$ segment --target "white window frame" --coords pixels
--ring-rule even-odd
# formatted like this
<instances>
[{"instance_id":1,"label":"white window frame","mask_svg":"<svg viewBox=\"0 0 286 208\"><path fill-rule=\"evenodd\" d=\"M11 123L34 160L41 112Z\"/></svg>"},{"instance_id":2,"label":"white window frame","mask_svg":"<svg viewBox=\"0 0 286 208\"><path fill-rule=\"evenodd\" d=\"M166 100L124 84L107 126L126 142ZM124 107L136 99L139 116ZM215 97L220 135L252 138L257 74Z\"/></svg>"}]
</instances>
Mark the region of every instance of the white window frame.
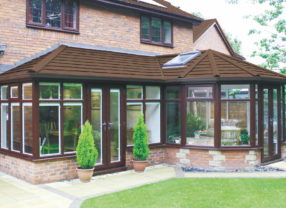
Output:
<instances>
[{"instance_id":1,"label":"white window frame","mask_svg":"<svg viewBox=\"0 0 286 208\"><path fill-rule=\"evenodd\" d=\"M156 144L161 143L161 135L162 137L161 132L161 102L160 101L156 102L146 102L145 105L145 116L146 122L145 120L146 126L147 128L147 122L146 113L147 105L153 104L158 105L159 103L159 131L160 135L159 138L153 138L155 139L159 139L159 142L154 142L150 143L152 142L149 140L149 144ZM151 139L150 137L149 139Z\"/></svg>"},{"instance_id":2,"label":"white window frame","mask_svg":"<svg viewBox=\"0 0 286 208\"><path fill-rule=\"evenodd\" d=\"M40 97L40 88L41 84L43 86L57 86L58 88L58 98L52 99L41 98L39 97L39 100L42 101L51 101L51 102L60 100L61 98L61 87L60 83L56 82L40 82L39 85L39 95Z\"/></svg>"},{"instance_id":3,"label":"white window frame","mask_svg":"<svg viewBox=\"0 0 286 208\"><path fill-rule=\"evenodd\" d=\"M1 143L0 145L2 149L4 149L8 150L9 147L8 142L9 144L8 133L6 136L6 140L7 142L6 147L3 147L2 145L4 128L3 127L2 117L3 113L3 106L7 106L8 113L6 115L8 116L7 121L9 121L9 104L7 103L1 103ZM8 125L6 125L6 129L7 127L8 129ZM5 132L7 132L7 129L6 130ZM8 123L6 122L5 122L6 124Z\"/></svg>"},{"instance_id":4,"label":"white window frame","mask_svg":"<svg viewBox=\"0 0 286 208\"><path fill-rule=\"evenodd\" d=\"M19 90L18 93L17 97L14 97L12 92L13 90L13 89L17 88L18 91L19 89L19 87L17 86L11 86L10 89L10 98L15 99L19 97Z\"/></svg>"},{"instance_id":5,"label":"white window frame","mask_svg":"<svg viewBox=\"0 0 286 208\"><path fill-rule=\"evenodd\" d=\"M11 142L11 150L15 152L21 152L18 150L14 150L13 145L14 137L13 139L14 134L13 123L14 118L13 117L13 107L19 107L20 110L20 103L11 103L11 106L10 119L11 117L10 122L10 126Z\"/></svg>"},{"instance_id":6,"label":"white window frame","mask_svg":"<svg viewBox=\"0 0 286 208\"><path fill-rule=\"evenodd\" d=\"M8 99L8 92L9 94L8 89L8 85L3 85L5 86L1 86L1 100L9 100ZM6 88L7 88L6 92L7 94L7 98L5 99L3 97L3 89Z\"/></svg>"},{"instance_id":7,"label":"white window frame","mask_svg":"<svg viewBox=\"0 0 286 208\"><path fill-rule=\"evenodd\" d=\"M25 98L25 86L33 86L33 84L31 83L24 83L22 86L22 99L25 100L32 100L32 98L30 99ZM33 92L32 91L32 93L33 93Z\"/></svg>"},{"instance_id":8,"label":"white window frame","mask_svg":"<svg viewBox=\"0 0 286 208\"><path fill-rule=\"evenodd\" d=\"M91 89L91 93L94 92L99 92L100 94L100 119L101 125L100 125L101 141L101 153L100 151L101 158L100 163L96 163L96 166L104 164L103 163L103 148L102 150L103 146L103 134L102 136L103 130L102 125L103 121L102 117L103 111L103 100L102 98L103 94L103 90L100 88L93 88Z\"/></svg>"},{"instance_id":9,"label":"white window frame","mask_svg":"<svg viewBox=\"0 0 286 208\"><path fill-rule=\"evenodd\" d=\"M45 106L49 107L50 106L57 106L59 110L58 112L58 116L59 120L58 119L59 125L58 123L59 127L58 127L59 129L59 135L58 133L59 141L59 153L45 154L41 154L41 150L39 148L40 156L41 157L46 157L54 155L61 155L61 107L60 103L56 103L50 102L52 103L48 102L50 103L41 103L40 102L39 107ZM41 146L37 147L40 148L40 147ZM40 136L39 139L40 141Z\"/></svg>"},{"instance_id":10,"label":"white window frame","mask_svg":"<svg viewBox=\"0 0 286 208\"><path fill-rule=\"evenodd\" d=\"M31 155L33 154L25 152L25 108L26 106L31 107L32 107L32 103L23 103L22 106L22 146L23 154Z\"/></svg>"},{"instance_id":11,"label":"white window frame","mask_svg":"<svg viewBox=\"0 0 286 208\"><path fill-rule=\"evenodd\" d=\"M120 89L110 89L110 93L113 92L119 93L118 94L118 109L119 107L118 114L118 121L119 119L118 124L118 160L114 160L113 162L111 159L111 163L115 163L116 162L121 161L121 114L120 116L121 110L121 106L120 99L121 101L120 97L121 97Z\"/></svg>"},{"instance_id":12,"label":"white window frame","mask_svg":"<svg viewBox=\"0 0 286 208\"><path fill-rule=\"evenodd\" d=\"M81 85L81 94L80 98L72 98L70 99L64 98L64 93L62 96L64 101L68 101L71 100L71 101L76 100L82 100L83 98L83 87L82 83L63 83L63 88L63 90L65 86L64 85L66 84L70 85L75 84Z\"/></svg>"},{"instance_id":13,"label":"white window frame","mask_svg":"<svg viewBox=\"0 0 286 208\"><path fill-rule=\"evenodd\" d=\"M144 109L143 105L144 107L144 102L143 101L141 102L127 102L126 105L126 125L127 123L127 119L128 121L127 114L127 106L137 105L141 105L141 113L144 114L143 109ZM128 146L133 146L133 144L126 144L128 148Z\"/></svg>"},{"instance_id":14,"label":"white window frame","mask_svg":"<svg viewBox=\"0 0 286 208\"><path fill-rule=\"evenodd\" d=\"M64 106L81 106L81 132L83 128L82 124L83 126L83 104L81 103L69 103L67 102L62 105ZM72 154L76 153L76 151L66 152L63 150L64 154ZM64 140L64 135L63 138ZM64 141L63 142L64 144Z\"/></svg>"}]
</instances>

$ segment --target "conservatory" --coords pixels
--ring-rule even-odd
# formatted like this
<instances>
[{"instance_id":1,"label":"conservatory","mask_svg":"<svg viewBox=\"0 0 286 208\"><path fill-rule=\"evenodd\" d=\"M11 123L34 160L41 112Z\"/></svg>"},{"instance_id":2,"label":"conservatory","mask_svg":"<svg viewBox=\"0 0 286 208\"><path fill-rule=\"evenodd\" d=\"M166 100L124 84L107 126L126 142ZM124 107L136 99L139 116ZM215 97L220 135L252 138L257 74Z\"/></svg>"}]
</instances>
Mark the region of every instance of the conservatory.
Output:
<instances>
[{"instance_id":1,"label":"conservatory","mask_svg":"<svg viewBox=\"0 0 286 208\"><path fill-rule=\"evenodd\" d=\"M82 124L88 119L92 124L94 141L99 154L95 170L97 174L132 168L132 136L138 115L143 112L148 133L151 153L148 159L150 165L164 162L185 167L195 167L216 170L248 170L263 162L267 162L284 157L285 147L285 76L238 59L211 50L173 55L144 55L95 49L88 49L61 45L57 49L16 67L0 75L1 93L1 115L0 170L34 183L41 183L76 178L76 168L75 151Z\"/></svg>"}]
</instances>

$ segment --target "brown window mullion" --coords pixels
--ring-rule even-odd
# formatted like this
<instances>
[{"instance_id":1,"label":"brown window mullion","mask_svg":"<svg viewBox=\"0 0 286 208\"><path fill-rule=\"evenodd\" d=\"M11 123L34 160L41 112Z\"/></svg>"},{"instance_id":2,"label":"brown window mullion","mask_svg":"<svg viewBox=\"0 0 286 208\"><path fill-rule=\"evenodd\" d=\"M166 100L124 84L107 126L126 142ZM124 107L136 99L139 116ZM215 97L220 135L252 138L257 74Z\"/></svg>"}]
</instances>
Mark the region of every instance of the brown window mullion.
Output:
<instances>
[{"instance_id":1,"label":"brown window mullion","mask_svg":"<svg viewBox=\"0 0 286 208\"><path fill-rule=\"evenodd\" d=\"M152 43L152 19L153 18L149 17L149 39Z\"/></svg>"},{"instance_id":2,"label":"brown window mullion","mask_svg":"<svg viewBox=\"0 0 286 208\"><path fill-rule=\"evenodd\" d=\"M65 3L64 5L65 1L66 0L61 0L62 3L61 8L61 27L62 29L66 28L65 21Z\"/></svg>"},{"instance_id":3,"label":"brown window mullion","mask_svg":"<svg viewBox=\"0 0 286 208\"><path fill-rule=\"evenodd\" d=\"M46 0L43 0L42 9L42 23L44 27L46 24Z\"/></svg>"}]
</instances>

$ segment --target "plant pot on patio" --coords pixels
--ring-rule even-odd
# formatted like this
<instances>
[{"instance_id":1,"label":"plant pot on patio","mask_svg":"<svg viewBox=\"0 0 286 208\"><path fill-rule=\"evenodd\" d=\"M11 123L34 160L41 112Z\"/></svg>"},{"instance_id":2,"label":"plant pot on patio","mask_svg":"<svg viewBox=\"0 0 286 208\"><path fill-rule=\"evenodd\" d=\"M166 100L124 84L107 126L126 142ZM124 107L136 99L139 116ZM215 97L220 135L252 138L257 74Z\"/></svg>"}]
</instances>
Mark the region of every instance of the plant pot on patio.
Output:
<instances>
[{"instance_id":1,"label":"plant pot on patio","mask_svg":"<svg viewBox=\"0 0 286 208\"><path fill-rule=\"evenodd\" d=\"M77 173L79 178L81 182L88 182L90 181L92 176L93 176L94 166L96 162L98 154L96 147L95 149L94 140L92 134L92 127L88 121L86 121L82 129L82 133L80 134L78 144L76 149L77 161L81 168L77 168Z\"/></svg>"},{"instance_id":2,"label":"plant pot on patio","mask_svg":"<svg viewBox=\"0 0 286 208\"><path fill-rule=\"evenodd\" d=\"M134 141L133 154L134 158L133 163L133 168L134 168L136 172L144 172L145 168L146 167L148 163L146 160L148 158L150 150L149 151L148 143L147 128L144 122L144 119L142 114L140 114L136 125L134 129L133 140Z\"/></svg>"},{"instance_id":3,"label":"plant pot on patio","mask_svg":"<svg viewBox=\"0 0 286 208\"><path fill-rule=\"evenodd\" d=\"M88 182L90 181L92 177L94 172L94 168L88 169L77 168L77 173L79 178L81 182Z\"/></svg>"},{"instance_id":4,"label":"plant pot on patio","mask_svg":"<svg viewBox=\"0 0 286 208\"><path fill-rule=\"evenodd\" d=\"M139 161L133 160L133 167L136 172L144 172L145 169L148 164L149 163L145 160L146 161Z\"/></svg>"}]
</instances>

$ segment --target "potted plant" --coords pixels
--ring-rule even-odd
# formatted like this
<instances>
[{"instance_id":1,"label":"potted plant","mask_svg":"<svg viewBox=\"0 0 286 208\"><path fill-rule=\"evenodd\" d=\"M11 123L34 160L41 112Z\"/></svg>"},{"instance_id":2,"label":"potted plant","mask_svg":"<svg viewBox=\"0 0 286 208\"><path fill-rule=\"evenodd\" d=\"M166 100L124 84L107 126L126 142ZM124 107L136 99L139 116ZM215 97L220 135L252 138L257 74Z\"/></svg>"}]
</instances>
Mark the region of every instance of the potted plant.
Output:
<instances>
[{"instance_id":1,"label":"potted plant","mask_svg":"<svg viewBox=\"0 0 286 208\"><path fill-rule=\"evenodd\" d=\"M133 162L133 166L136 172L144 172L145 168L146 167L148 163L146 159L148 158L150 150L149 151L148 143L147 128L144 122L144 119L142 114L140 114L138 118L137 124L135 126L133 136L134 145L133 150L133 154L134 158Z\"/></svg>"},{"instance_id":2,"label":"potted plant","mask_svg":"<svg viewBox=\"0 0 286 208\"><path fill-rule=\"evenodd\" d=\"M78 163L80 167L78 168L77 169L78 176L81 182L88 182L90 181L94 171L94 166L96 162L98 154L97 150L94 143L94 139L92 135L92 127L88 120L87 120L83 126L81 134L80 133L78 144L76 149L77 163Z\"/></svg>"}]
</instances>

